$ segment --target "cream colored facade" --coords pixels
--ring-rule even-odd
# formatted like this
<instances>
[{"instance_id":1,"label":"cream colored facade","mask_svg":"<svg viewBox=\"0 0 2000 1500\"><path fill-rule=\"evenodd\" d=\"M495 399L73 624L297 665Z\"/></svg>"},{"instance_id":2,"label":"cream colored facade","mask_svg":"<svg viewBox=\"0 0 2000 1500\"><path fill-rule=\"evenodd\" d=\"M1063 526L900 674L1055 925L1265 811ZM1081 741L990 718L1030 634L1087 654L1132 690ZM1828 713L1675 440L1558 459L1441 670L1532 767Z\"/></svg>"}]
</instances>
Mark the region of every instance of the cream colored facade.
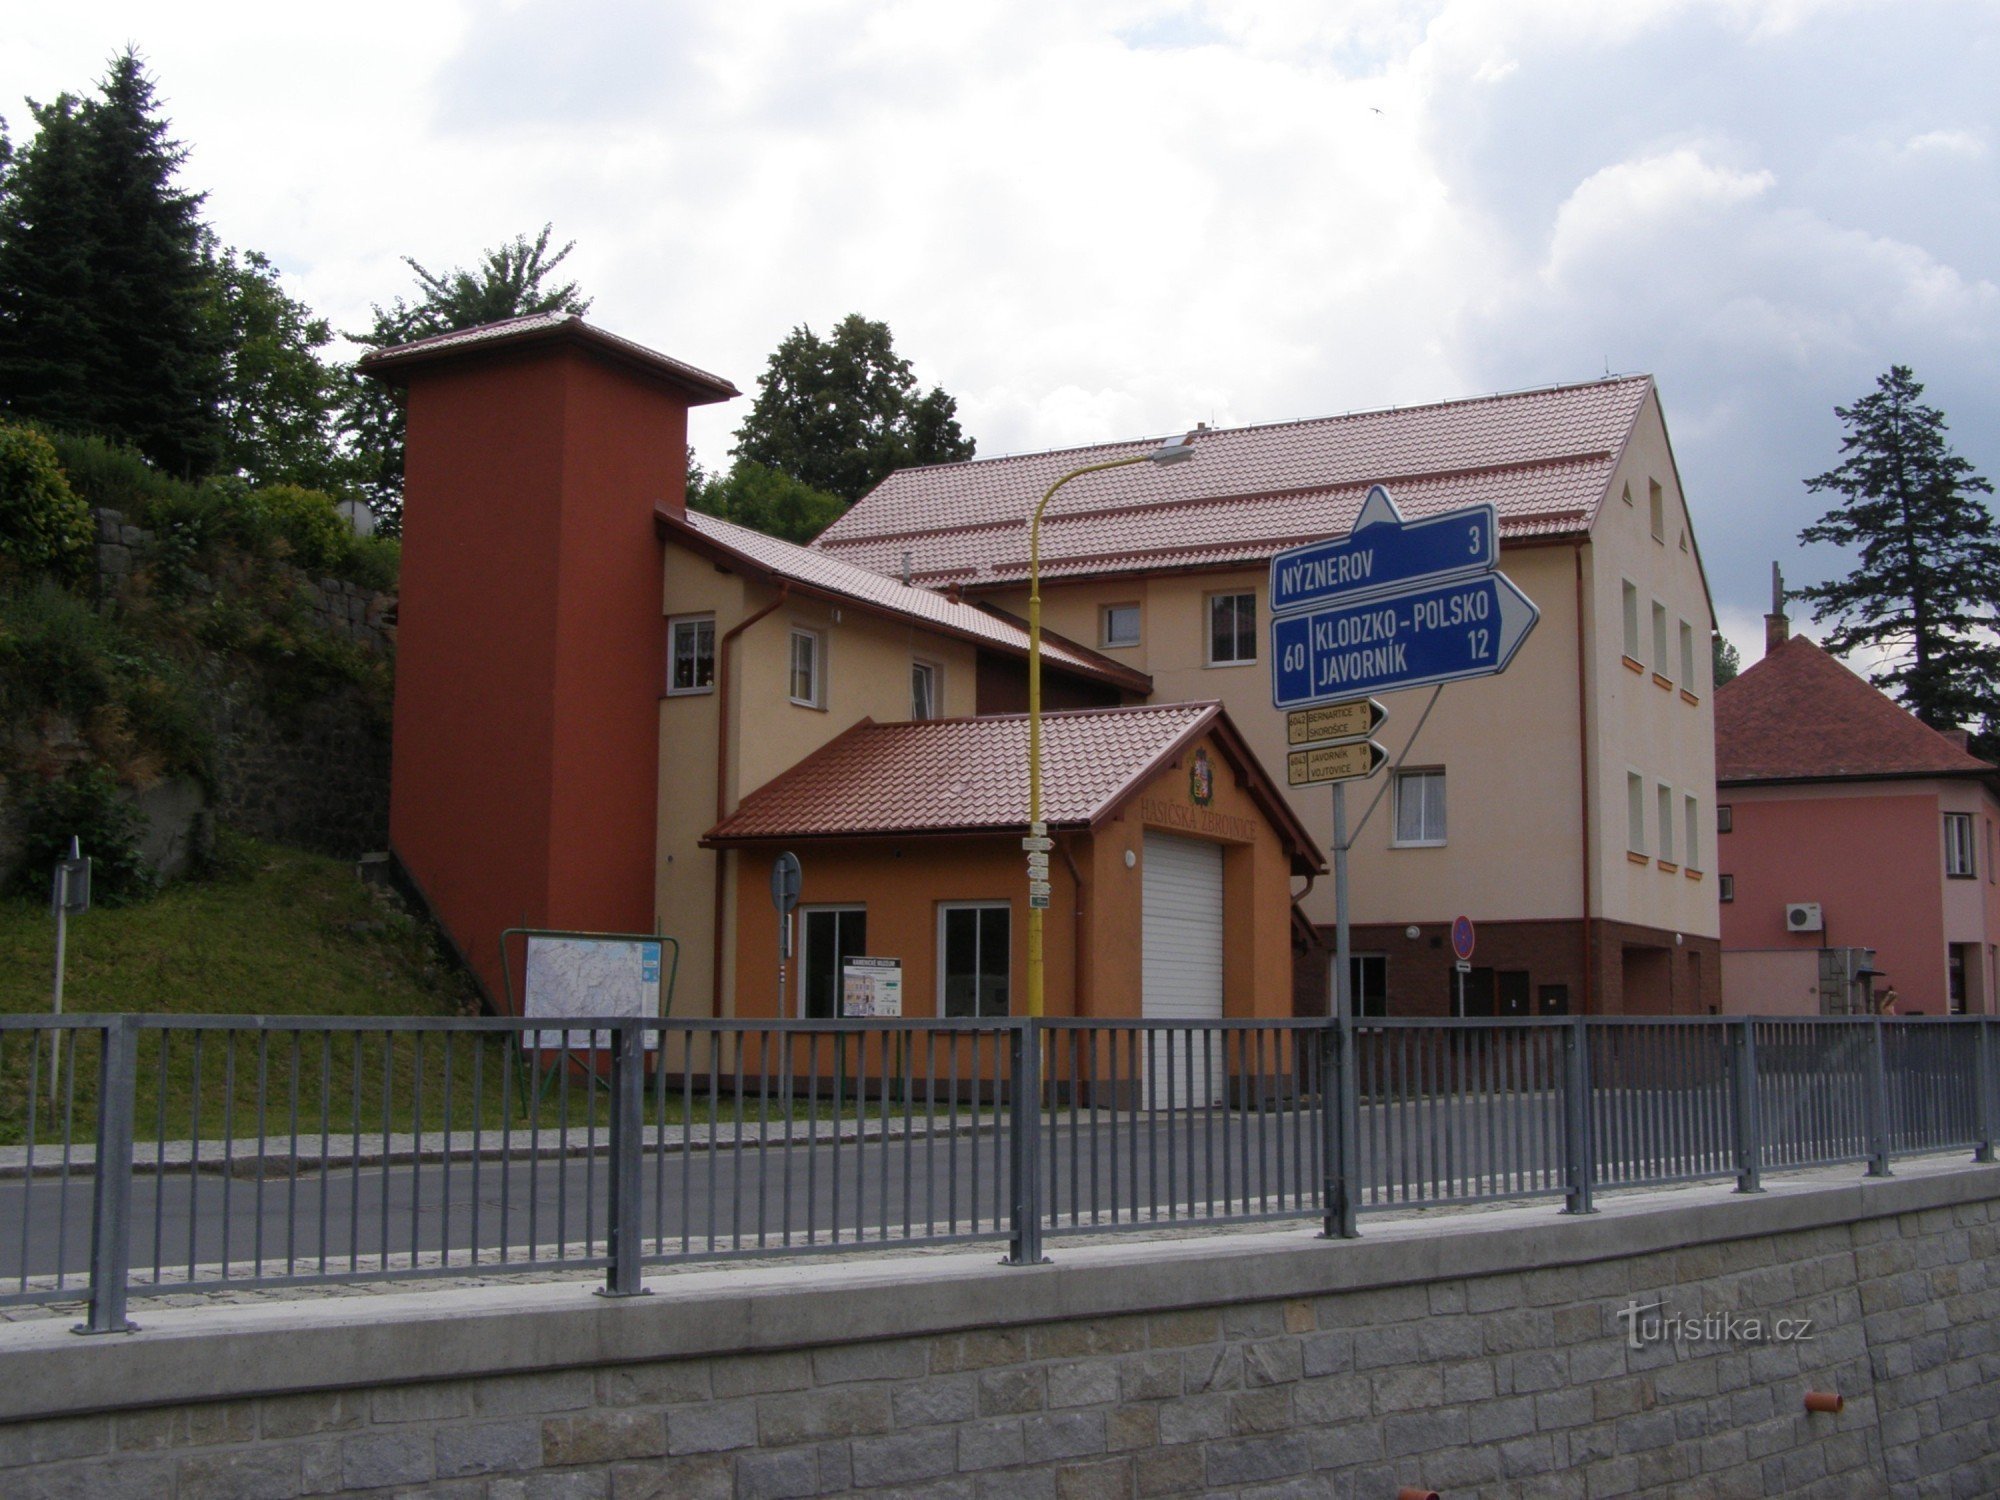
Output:
<instances>
[{"instance_id":1,"label":"cream colored facade","mask_svg":"<svg viewBox=\"0 0 2000 1500\"><path fill-rule=\"evenodd\" d=\"M669 541L664 568L662 605L666 623L682 617L712 617L719 656L727 632L769 608L728 646L730 732L721 747L723 807L718 807L716 753L721 687L706 691L661 696L659 818L655 887L660 930L675 934L682 944L675 1013L703 1015L716 988L713 903L721 880L724 934L736 931L734 854L700 848L699 840L745 793L771 780L865 717L884 723L911 718L911 662L929 662L939 673L939 717L974 713L977 653L973 644L869 611L801 596L780 598L779 587L720 569L707 558ZM819 707L792 701L789 677L790 642L794 628L814 633L820 642L822 694ZM725 935L720 994L735 994L732 946Z\"/></svg>"},{"instance_id":2,"label":"cream colored facade","mask_svg":"<svg viewBox=\"0 0 2000 1500\"><path fill-rule=\"evenodd\" d=\"M1500 568L1536 603L1542 618L1503 676L1444 686L1404 766L1445 771L1448 835L1441 846L1399 847L1389 770L1348 790L1350 825L1358 823L1378 790L1389 787L1356 842L1351 911L1355 924L1445 923L1461 912L1491 922L1595 919L1715 940L1719 925L1713 864L1715 811L1710 602L1656 397L1648 395L1587 540L1505 545ZM1266 567L1118 576L1043 585L1043 612L1048 627L1153 676L1153 701L1221 700L1265 766L1285 766L1284 716L1271 706ZM1256 595L1256 661L1215 666L1208 661L1208 599L1229 592ZM1402 752L1433 694L1429 688L1384 696L1390 717L1378 737L1394 757ZM1289 792L1293 807L1324 848L1332 839L1331 790L1317 786ZM1139 643L1121 648L1105 639L1106 610L1138 605ZM1633 857L1627 811L1629 776L1643 788L1643 864ZM1624 594L1630 582L1639 611L1638 671L1625 663ZM1332 882L1322 879L1300 904L1315 924L1334 921ZM1026 614L1025 587L990 594L1003 609ZM1663 845L1658 828L1661 787L1667 791L1673 847ZM1666 626L1664 655L1652 637L1655 603ZM1692 797L1696 850L1687 857L1688 798ZM1691 646L1692 672L1682 663L1682 626Z\"/></svg>"}]
</instances>

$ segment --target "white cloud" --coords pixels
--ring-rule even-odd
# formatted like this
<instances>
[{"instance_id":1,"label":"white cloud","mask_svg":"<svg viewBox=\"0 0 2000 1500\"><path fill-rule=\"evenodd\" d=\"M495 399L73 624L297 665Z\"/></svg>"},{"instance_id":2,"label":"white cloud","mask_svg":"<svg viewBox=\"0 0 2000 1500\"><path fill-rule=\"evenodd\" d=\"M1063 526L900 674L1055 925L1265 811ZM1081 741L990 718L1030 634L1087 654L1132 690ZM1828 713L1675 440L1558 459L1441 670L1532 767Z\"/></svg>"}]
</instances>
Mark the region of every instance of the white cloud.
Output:
<instances>
[{"instance_id":1,"label":"white cloud","mask_svg":"<svg viewBox=\"0 0 2000 1500\"><path fill-rule=\"evenodd\" d=\"M1029 0L774 0L647 7L592 0L298 7L76 0L16 10L0 60L0 110L24 133L19 97L85 89L128 39L143 46L222 237L272 254L297 292L346 328L411 285L402 254L443 269L547 220L579 246L569 266L606 326L751 385L786 330L858 311L887 320L925 383L943 383L986 452L1419 401L1639 367L1658 372L1713 580L1729 608L1761 607L1761 570L1817 511L1797 482L1834 460L1833 404L1853 399L1893 359L1913 362L1954 417L1954 438L1990 473L2000 460L2000 227L1991 140L2000 121L1982 62L2000 38L1990 7L1945 0L1925 9L1835 0ZM697 412L693 438L711 467L724 457L744 403Z\"/></svg>"}]
</instances>

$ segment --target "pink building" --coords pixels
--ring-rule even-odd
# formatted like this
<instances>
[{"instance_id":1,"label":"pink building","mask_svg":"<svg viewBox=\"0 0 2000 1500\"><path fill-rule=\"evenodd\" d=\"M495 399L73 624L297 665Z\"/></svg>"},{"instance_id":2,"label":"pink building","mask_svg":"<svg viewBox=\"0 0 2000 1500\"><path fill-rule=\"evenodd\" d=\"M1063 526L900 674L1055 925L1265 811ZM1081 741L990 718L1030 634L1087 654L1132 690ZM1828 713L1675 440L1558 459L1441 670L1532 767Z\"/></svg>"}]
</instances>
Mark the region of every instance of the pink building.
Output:
<instances>
[{"instance_id":1,"label":"pink building","mask_svg":"<svg viewBox=\"0 0 2000 1500\"><path fill-rule=\"evenodd\" d=\"M1806 638L1788 638L1782 616L1773 616L1767 656L1715 693L1723 1009L1733 1013L1815 1013L1860 1007L1893 985L1899 1014L2000 1013L2000 846L2000 768L1967 753L1963 736L1932 730ZM1856 950L1874 950L1872 971Z\"/></svg>"}]
</instances>

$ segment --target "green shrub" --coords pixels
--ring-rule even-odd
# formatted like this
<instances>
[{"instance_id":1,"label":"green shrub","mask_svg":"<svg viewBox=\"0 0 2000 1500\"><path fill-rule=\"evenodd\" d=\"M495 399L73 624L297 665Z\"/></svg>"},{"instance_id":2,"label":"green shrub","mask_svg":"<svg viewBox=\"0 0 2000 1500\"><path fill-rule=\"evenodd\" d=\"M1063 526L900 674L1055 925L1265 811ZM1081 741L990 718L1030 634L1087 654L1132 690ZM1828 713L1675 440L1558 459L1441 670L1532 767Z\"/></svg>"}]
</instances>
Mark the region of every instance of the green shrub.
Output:
<instances>
[{"instance_id":1,"label":"green shrub","mask_svg":"<svg viewBox=\"0 0 2000 1500\"><path fill-rule=\"evenodd\" d=\"M353 536L342 574L349 579L382 593L395 593L399 587L400 559L400 539L392 536L376 535L368 537Z\"/></svg>"},{"instance_id":2,"label":"green shrub","mask_svg":"<svg viewBox=\"0 0 2000 1500\"><path fill-rule=\"evenodd\" d=\"M0 722L25 725L47 711L60 714L79 726L95 724L101 735L127 742L122 756L114 745L97 745L98 753L128 766L135 761L161 774L188 773L209 786L213 769L214 737L202 705L203 689L190 668L155 644L141 639L122 621L100 613L79 597L45 580L19 590L0 589Z\"/></svg>"},{"instance_id":3,"label":"green shrub","mask_svg":"<svg viewBox=\"0 0 2000 1500\"><path fill-rule=\"evenodd\" d=\"M155 525L152 509L155 504L189 500L196 494L194 486L156 471L136 450L95 435L52 433L49 439L72 488L91 506L118 510L133 524Z\"/></svg>"},{"instance_id":4,"label":"green shrub","mask_svg":"<svg viewBox=\"0 0 2000 1500\"><path fill-rule=\"evenodd\" d=\"M0 423L0 553L30 572L44 572L70 582L83 582L89 575L92 558L93 528L89 504L72 490L50 441L35 429Z\"/></svg>"},{"instance_id":5,"label":"green shrub","mask_svg":"<svg viewBox=\"0 0 2000 1500\"><path fill-rule=\"evenodd\" d=\"M101 765L75 769L60 778L28 787L20 799L26 861L16 882L26 894L45 893L55 861L67 856L72 836L78 839L83 853L92 859L92 900L109 906L145 899L156 890L156 880L141 858L138 847L141 828L137 814L121 794L115 777Z\"/></svg>"},{"instance_id":6,"label":"green shrub","mask_svg":"<svg viewBox=\"0 0 2000 1500\"><path fill-rule=\"evenodd\" d=\"M275 484L252 491L243 503L262 533L284 540L295 563L316 575L342 571L356 539L352 526L339 514L334 499L325 493L288 484Z\"/></svg>"}]
</instances>

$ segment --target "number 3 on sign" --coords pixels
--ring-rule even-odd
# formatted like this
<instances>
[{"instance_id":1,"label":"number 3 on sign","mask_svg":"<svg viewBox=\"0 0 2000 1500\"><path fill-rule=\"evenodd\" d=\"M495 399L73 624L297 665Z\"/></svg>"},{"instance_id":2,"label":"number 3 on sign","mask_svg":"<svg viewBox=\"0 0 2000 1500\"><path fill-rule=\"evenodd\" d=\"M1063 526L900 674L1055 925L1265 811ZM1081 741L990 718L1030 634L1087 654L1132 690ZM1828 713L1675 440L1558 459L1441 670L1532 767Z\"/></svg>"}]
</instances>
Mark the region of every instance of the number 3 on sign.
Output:
<instances>
[{"instance_id":1,"label":"number 3 on sign","mask_svg":"<svg viewBox=\"0 0 2000 1500\"><path fill-rule=\"evenodd\" d=\"M1469 540L1468 551L1470 555L1479 556L1482 551L1481 528L1475 525L1468 528L1468 536Z\"/></svg>"}]
</instances>

